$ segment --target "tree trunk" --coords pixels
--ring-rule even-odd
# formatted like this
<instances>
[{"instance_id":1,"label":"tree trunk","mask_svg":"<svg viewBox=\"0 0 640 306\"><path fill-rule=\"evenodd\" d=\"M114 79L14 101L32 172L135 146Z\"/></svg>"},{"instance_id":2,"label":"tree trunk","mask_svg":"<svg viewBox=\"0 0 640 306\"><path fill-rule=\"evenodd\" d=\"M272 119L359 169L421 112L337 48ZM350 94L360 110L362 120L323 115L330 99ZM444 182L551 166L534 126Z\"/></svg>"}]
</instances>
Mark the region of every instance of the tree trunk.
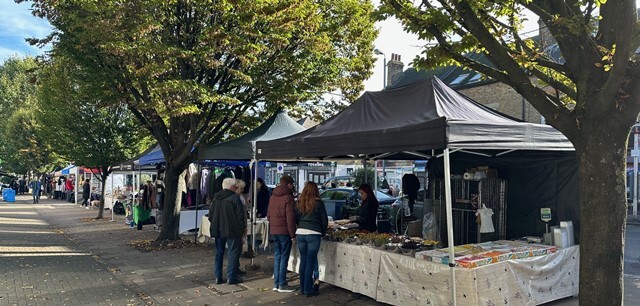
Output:
<instances>
[{"instance_id":1,"label":"tree trunk","mask_svg":"<svg viewBox=\"0 0 640 306\"><path fill-rule=\"evenodd\" d=\"M99 207L98 215L95 219L102 219L103 217L104 208L105 204L106 184L109 173L105 174L107 175L101 175L101 185L102 183L101 190L101 197ZM110 208L113 209L113 208L114 207Z\"/></svg>"},{"instance_id":2,"label":"tree trunk","mask_svg":"<svg viewBox=\"0 0 640 306\"><path fill-rule=\"evenodd\" d=\"M579 138L573 140L579 164L581 213L580 254L580 270L579 299L580 305L623 305L623 269L624 241L627 213L625 182L628 128L623 130L615 120L610 119L599 123L595 122L587 126L583 126Z\"/></svg>"},{"instance_id":3,"label":"tree trunk","mask_svg":"<svg viewBox=\"0 0 640 306\"><path fill-rule=\"evenodd\" d=\"M160 234L156 240L158 241L171 240L179 240L179 222L180 216L179 214L181 206L182 196L182 190L179 190L178 183L182 173L187 167L184 166L167 165L164 182L165 188L163 211L163 223Z\"/></svg>"}]
</instances>

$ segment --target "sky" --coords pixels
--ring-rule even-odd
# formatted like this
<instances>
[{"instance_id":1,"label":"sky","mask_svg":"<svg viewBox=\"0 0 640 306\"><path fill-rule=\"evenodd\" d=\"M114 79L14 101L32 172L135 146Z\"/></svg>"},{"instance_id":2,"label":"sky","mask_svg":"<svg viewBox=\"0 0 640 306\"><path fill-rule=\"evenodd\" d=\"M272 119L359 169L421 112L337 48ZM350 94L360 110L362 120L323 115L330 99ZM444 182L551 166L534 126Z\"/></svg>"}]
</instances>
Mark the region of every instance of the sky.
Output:
<instances>
[{"instance_id":1,"label":"sky","mask_svg":"<svg viewBox=\"0 0 640 306\"><path fill-rule=\"evenodd\" d=\"M13 0L0 0L0 63L11 56L40 55L46 51L28 44L24 39L31 37L42 38L51 32L51 27L47 21L37 18L31 15L29 3L16 4ZM379 35L375 42L375 47L386 55L387 60L390 60L392 53L399 54L402 61L405 65L405 69L410 67L411 62L421 51L421 47L426 43L417 39L416 35L405 32L397 19L392 18L379 22L375 26L380 30ZM382 89L384 76L383 62L384 56L378 54L372 76L364 83L366 91L377 91ZM525 25L525 30L537 27L534 20ZM377 4L378 0L373 2Z\"/></svg>"},{"instance_id":2,"label":"sky","mask_svg":"<svg viewBox=\"0 0 640 306\"><path fill-rule=\"evenodd\" d=\"M38 38L42 38L49 34L52 28L47 21L35 17L31 15L29 3L16 4L13 0L0 0L0 63L12 56L18 56L23 57L27 55L35 56L43 53L45 51L34 46L30 46L25 40L25 38L33 37Z\"/></svg>"}]
</instances>

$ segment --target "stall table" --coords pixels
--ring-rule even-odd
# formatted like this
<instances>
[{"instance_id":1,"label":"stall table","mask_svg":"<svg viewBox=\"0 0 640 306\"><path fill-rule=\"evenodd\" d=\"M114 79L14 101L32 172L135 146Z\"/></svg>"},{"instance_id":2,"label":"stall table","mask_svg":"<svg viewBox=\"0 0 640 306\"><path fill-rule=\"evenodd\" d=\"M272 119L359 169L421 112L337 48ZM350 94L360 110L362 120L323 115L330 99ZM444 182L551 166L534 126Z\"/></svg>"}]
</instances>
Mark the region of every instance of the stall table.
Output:
<instances>
[{"instance_id":1,"label":"stall table","mask_svg":"<svg viewBox=\"0 0 640 306\"><path fill-rule=\"evenodd\" d=\"M320 271L320 280L348 290L368 296L378 301L395 305L449 305L451 301L451 281L449 269L447 265L390 252L367 246L335 242L323 240L318 256ZM509 260L471 269L459 267L455 268L458 305L537 305L578 294L579 262L579 246L573 246L563 249L559 249L554 253L543 256ZM299 268L299 252L295 251L291 254L288 269L297 272Z\"/></svg>"},{"instance_id":2,"label":"stall table","mask_svg":"<svg viewBox=\"0 0 640 306\"><path fill-rule=\"evenodd\" d=\"M269 241L268 242L269 230L269 221L265 218L260 218L256 220L255 231L257 240L262 240L262 244L260 246L264 248L268 247ZM211 238L210 233L210 226L211 224L206 215L201 218L201 225L199 229L198 238L197 238L200 243L204 243L207 238ZM251 220L247 220L247 234L249 237L251 230Z\"/></svg>"}]
</instances>

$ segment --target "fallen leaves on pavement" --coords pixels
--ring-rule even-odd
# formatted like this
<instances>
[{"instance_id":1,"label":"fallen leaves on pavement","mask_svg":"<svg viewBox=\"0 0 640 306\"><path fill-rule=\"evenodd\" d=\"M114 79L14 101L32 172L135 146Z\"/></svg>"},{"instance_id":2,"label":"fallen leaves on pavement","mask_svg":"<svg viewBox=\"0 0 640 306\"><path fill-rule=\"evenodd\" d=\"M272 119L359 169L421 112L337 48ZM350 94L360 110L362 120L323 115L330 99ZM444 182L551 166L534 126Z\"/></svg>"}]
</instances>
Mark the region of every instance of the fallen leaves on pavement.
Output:
<instances>
[{"instance_id":1,"label":"fallen leaves on pavement","mask_svg":"<svg viewBox=\"0 0 640 306\"><path fill-rule=\"evenodd\" d=\"M151 240L133 240L128 243L128 245L132 246L140 251L146 252L157 251L172 249L181 249L197 247L203 247L201 244L197 244L190 240L161 241Z\"/></svg>"}]
</instances>

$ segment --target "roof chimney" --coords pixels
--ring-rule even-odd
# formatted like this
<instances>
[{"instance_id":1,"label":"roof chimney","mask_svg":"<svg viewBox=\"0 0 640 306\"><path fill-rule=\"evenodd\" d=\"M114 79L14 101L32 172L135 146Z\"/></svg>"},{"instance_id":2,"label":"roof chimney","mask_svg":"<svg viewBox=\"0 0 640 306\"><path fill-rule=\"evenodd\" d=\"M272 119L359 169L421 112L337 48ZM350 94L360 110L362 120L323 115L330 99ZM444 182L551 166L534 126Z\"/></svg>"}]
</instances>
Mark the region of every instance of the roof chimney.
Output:
<instances>
[{"instance_id":1,"label":"roof chimney","mask_svg":"<svg viewBox=\"0 0 640 306\"><path fill-rule=\"evenodd\" d=\"M401 78L403 71L404 65L399 54L391 53L391 60L387 64L387 86L393 85L397 80Z\"/></svg>"}]
</instances>

